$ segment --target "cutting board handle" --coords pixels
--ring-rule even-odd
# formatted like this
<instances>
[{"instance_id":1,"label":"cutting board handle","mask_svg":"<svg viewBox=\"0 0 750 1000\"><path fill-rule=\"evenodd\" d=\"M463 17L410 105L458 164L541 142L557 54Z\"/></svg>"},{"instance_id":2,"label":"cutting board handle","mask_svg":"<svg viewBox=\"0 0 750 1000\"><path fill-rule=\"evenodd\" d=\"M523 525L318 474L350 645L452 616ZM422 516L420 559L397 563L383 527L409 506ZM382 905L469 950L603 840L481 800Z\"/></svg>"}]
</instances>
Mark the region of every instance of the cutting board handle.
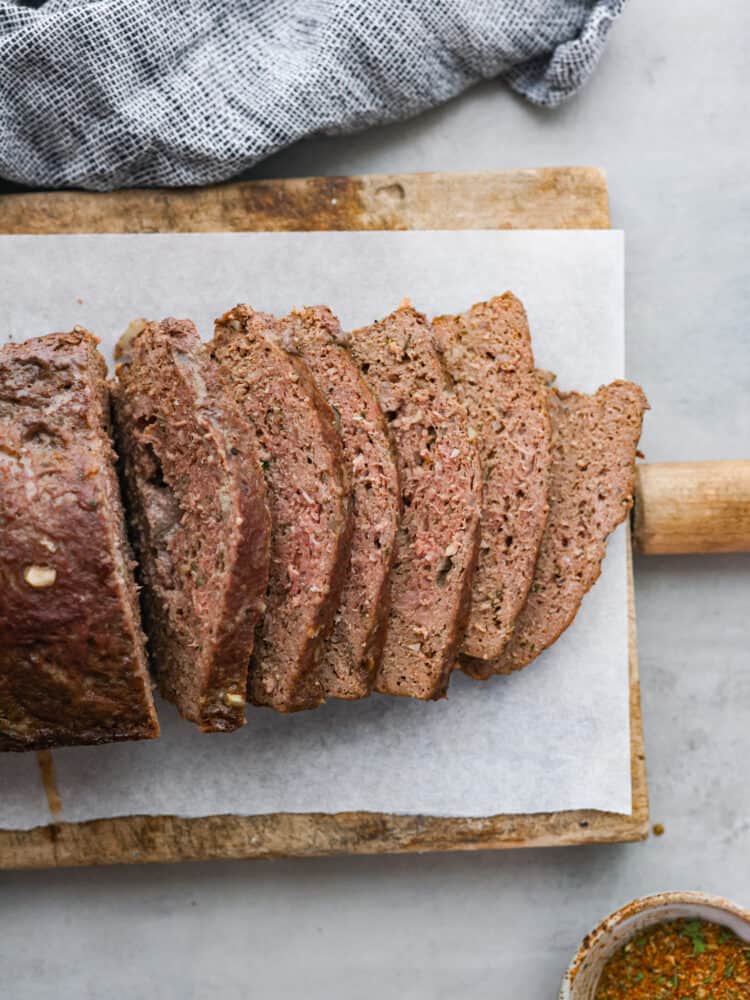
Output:
<instances>
[{"instance_id":1,"label":"cutting board handle","mask_svg":"<svg viewBox=\"0 0 750 1000\"><path fill-rule=\"evenodd\" d=\"M633 523L633 538L636 551L648 554L714 553L721 552L750 552L750 459L677 463L650 463L637 466Z\"/></svg>"}]
</instances>

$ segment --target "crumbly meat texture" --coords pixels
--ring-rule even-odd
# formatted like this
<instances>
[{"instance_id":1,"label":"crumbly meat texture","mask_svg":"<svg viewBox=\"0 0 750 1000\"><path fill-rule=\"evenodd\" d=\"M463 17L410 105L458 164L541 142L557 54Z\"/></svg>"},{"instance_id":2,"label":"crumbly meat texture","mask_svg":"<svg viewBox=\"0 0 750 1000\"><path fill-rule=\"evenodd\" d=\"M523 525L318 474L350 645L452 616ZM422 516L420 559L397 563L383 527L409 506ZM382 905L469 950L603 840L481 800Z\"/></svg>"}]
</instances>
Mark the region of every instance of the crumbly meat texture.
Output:
<instances>
[{"instance_id":1,"label":"crumbly meat texture","mask_svg":"<svg viewBox=\"0 0 750 1000\"><path fill-rule=\"evenodd\" d=\"M92 334L78 327L69 333L51 335L0 347L0 661L0 750L16 751L157 737L159 730L153 702L133 576L133 561L126 539L109 429L109 405L105 365Z\"/></svg>"},{"instance_id":2,"label":"crumbly meat texture","mask_svg":"<svg viewBox=\"0 0 750 1000\"><path fill-rule=\"evenodd\" d=\"M325 697L357 699L369 694L382 653L389 603L389 582L400 515L400 486L395 454L382 413L373 394L344 345L346 339L337 320L325 306L297 311L281 321L281 343L287 351L300 356L310 369L317 385L334 411L352 484L353 527L347 573L331 632L325 640L316 672Z\"/></svg>"},{"instance_id":3,"label":"crumbly meat texture","mask_svg":"<svg viewBox=\"0 0 750 1000\"><path fill-rule=\"evenodd\" d=\"M477 439L484 475L480 547L473 583L471 610L461 653L486 660L498 657L509 640L531 584L537 556L548 513L547 491L550 460L550 424L546 402L546 391L536 374L527 319L523 304L508 291L457 316L444 316L433 320L434 341L450 374L456 394L466 409Z\"/></svg>"},{"instance_id":4,"label":"crumbly meat texture","mask_svg":"<svg viewBox=\"0 0 750 1000\"><path fill-rule=\"evenodd\" d=\"M118 345L117 383L113 384L114 414L133 542L139 560L143 609L152 662L162 695L175 704L182 715L207 732L231 731L244 724L247 678L255 630L263 612L269 565L270 521L255 438L235 406L218 363L210 357L191 321L169 319L133 330Z\"/></svg>"},{"instance_id":5,"label":"crumbly meat texture","mask_svg":"<svg viewBox=\"0 0 750 1000\"><path fill-rule=\"evenodd\" d=\"M552 427L552 463L550 473L550 510L537 561L533 583L511 639L500 658L494 661L464 660L466 671L481 680L495 673L509 673L523 668L553 643L574 620L584 596L599 577L609 534L625 519L633 504L635 456L647 400L641 388L631 383L619 380L589 395L548 390L548 404Z\"/></svg>"},{"instance_id":6,"label":"crumbly meat texture","mask_svg":"<svg viewBox=\"0 0 750 1000\"><path fill-rule=\"evenodd\" d=\"M466 411L450 388L445 369L433 345L431 329L424 316L404 305L384 320L351 334L350 349L385 414L396 446L402 493L403 510L391 580L391 605L382 659L375 686L382 693L432 699L444 696L462 639L469 611L472 578L477 554L483 477L476 445L472 439Z\"/></svg>"},{"instance_id":7,"label":"crumbly meat texture","mask_svg":"<svg viewBox=\"0 0 750 1000\"><path fill-rule=\"evenodd\" d=\"M325 697L316 667L323 653L323 642L333 624L347 568L352 523L349 480L333 412L318 389L305 363L273 342L281 335L277 319L240 304L218 320L210 350L225 370L238 406L254 431L265 476L272 523L270 572L266 601L267 610L256 640L249 681L250 697L255 703L286 712L316 707Z\"/></svg>"}]
</instances>

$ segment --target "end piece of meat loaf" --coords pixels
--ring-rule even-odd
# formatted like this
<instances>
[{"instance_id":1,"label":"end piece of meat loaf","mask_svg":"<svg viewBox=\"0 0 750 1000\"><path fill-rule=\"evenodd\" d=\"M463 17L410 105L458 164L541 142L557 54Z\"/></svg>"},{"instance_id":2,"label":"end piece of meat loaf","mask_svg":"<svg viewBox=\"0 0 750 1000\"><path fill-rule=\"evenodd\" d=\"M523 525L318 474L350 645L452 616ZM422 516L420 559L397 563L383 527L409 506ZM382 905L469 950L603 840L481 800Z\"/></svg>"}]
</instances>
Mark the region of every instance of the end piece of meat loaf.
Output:
<instances>
[{"instance_id":1,"label":"end piece of meat loaf","mask_svg":"<svg viewBox=\"0 0 750 1000\"><path fill-rule=\"evenodd\" d=\"M396 445L402 491L403 511L391 580L391 605L382 661L375 686L382 693L430 699L443 697L465 629L478 543L482 485L481 465L465 411L449 387L447 374L434 347L431 330L424 316L409 307L402 307L382 321L351 334L350 349L385 414Z\"/></svg>"},{"instance_id":2,"label":"end piece of meat loaf","mask_svg":"<svg viewBox=\"0 0 750 1000\"><path fill-rule=\"evenodd\" d=\"M484 477L480 547L473 583L471 610L461 653L486 660L498 657L509 640L529 590L548 511L547 492L550 461L550 424L546 403L546 391L536 374L527 319L523 304L509 292L475 305L463 315L439 317L432 321L435 342L452 379L456 394L467 410L471 426L476 430Z\"/></svg>"},{"instance_id":3,"label":"end piece of meat loaf","mask_svg":"<svg viewBox=\"0 0 750 1000\"><path fill-rule=\"evenodd\" d=\"M233 731L244 724L247 678L255 628L263 611L268 576L270 521L255 440L232 400L219 365L210 356L191 321L171 319L142 325L121 340L117 352L117 381L113 386L115 423L134 545L139 560L144 616L152 661L162 694L176 705L181 714L207 732Z\"/></svg>"},{"instance_id":4,"label":"end piece of meat loaf","mask_svg":"<svg viewBox=\"0 0 750 1000\"><path fill-rule=\"evenodd\" d=\"M105 363L97 349L95 336L78 327L69 333L54 334L0 347L0 750L26 750L157 737L159 730L151 692L131 556L126 538L109 431L109 406Z\"/></svg>"},{"instance_id":5,"label":"end piece of meat loaf","mask_svg":"<svg viewBox=\"0 0 750 1000\"><path fill-rule=\"evenodd\" d=\"M322 644L333 623L347 567L351 524L349 482L334 416L304 363L273 342L281 335L277 319L240 304L217 321L211 350L226 371L236 402L254 430L265 475L272 522L271 559L266 614L258 634L250 674L250 698L256 703L287 712L316 707L325 697L315 669L323 650Z\"/></svg>"},{"instance_id":6,"label":"end piece of meat loaf","mask_svg":"<svg viewBox=\"0 0 750 1000\"><path fill-rule=\"evenodd\" d=\"M315 671L325 697L357 699L370 693L382 652L389 605L389 582L400 515L400 487L395 453L378 403L346 348L340 324L327 307L315 307L293 313L280 322L282 347L297 355L308 365L317 385L334 411L352 484L353 528L348 568L332 630L323 643L321 656Z\"/></svg>"},{"instance_id":7,"label":"end piece of meat loaf","mask_svg":"<svg viewBox=\"0 0 750 1000\"><path fill-rule=\"evenodd\" d=\"M639 386L618 380L590 395L548 389L548 405L552 426L552 460L549 492L550 510L537 561L533 584L511 639L500 658L493 661L470 660L465 663L465 670L481 680L495 673L509 673L524 667L554 642L574 620L584 596L600 575L608 535L625 519L633 503L635 454L648 401Z\"/></svg>"}]
</instances>

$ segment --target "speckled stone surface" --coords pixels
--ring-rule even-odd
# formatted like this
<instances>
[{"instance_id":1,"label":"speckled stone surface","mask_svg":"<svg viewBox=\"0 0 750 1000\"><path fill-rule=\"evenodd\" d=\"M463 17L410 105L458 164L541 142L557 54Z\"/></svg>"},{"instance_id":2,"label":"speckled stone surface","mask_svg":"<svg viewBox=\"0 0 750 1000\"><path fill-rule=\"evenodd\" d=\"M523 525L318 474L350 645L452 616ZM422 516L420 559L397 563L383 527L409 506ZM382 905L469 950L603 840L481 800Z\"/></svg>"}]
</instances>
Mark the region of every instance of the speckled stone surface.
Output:
<instances>
[{"instance_id":1,"label":"speckled stone surface","mask_svg":"<svg viewBox=\"0 0 750 1000\"><path fill-rule=\"evenodd\" d=\"M315 1000L464 1000L551 1000L578 939L617 905L639 894L669 888L713 890L750 906L750 781L750 555L637 559L636 582L643 700L653 822L663 823L666 833L643 844L467 855L237 863L0 874L0 992L19 1000L81 1000L116 995L138 1000L273 998ZM574 163L602 165L609 173L613 224L626 230L628 250L627 323L628 375L644 384L652 403L642 446L651 460L750 457L750 128L750 96L745 69L750 7L741 0L728 0L716 12L693 0L677 5L630 0L590 87L558 112L535 111L498 84L485 86L415 121L349 138L316 140L267 162L254 176L493 168Z\"/></svg>"}]
</instances>

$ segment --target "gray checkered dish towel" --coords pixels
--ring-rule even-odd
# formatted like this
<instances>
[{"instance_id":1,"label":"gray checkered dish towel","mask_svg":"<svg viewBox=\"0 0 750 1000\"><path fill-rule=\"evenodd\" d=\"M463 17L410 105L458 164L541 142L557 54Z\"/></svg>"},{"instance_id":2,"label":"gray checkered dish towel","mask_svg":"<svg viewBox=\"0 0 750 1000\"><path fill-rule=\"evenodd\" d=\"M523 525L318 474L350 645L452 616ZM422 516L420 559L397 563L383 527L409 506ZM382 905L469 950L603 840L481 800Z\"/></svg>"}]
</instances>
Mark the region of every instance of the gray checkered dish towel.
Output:
<instances>
[{"instance_id":1,"label":"gray checkered dish towel","mask_svg":"<svg viewBox=\"0 0 750 1000\"><path fill-rule=\"evenodd\" d=\"M411 116L453 97L479 80L499 76L537 105L552 107L576 91L592 71L625 0L174 0L50 0L37 10L0 0L0 177L38 187L80 187L95 190L134 186L203 184L227 179L281 148L314 133L344 133Z\"/></svg>"}]
</instances>

